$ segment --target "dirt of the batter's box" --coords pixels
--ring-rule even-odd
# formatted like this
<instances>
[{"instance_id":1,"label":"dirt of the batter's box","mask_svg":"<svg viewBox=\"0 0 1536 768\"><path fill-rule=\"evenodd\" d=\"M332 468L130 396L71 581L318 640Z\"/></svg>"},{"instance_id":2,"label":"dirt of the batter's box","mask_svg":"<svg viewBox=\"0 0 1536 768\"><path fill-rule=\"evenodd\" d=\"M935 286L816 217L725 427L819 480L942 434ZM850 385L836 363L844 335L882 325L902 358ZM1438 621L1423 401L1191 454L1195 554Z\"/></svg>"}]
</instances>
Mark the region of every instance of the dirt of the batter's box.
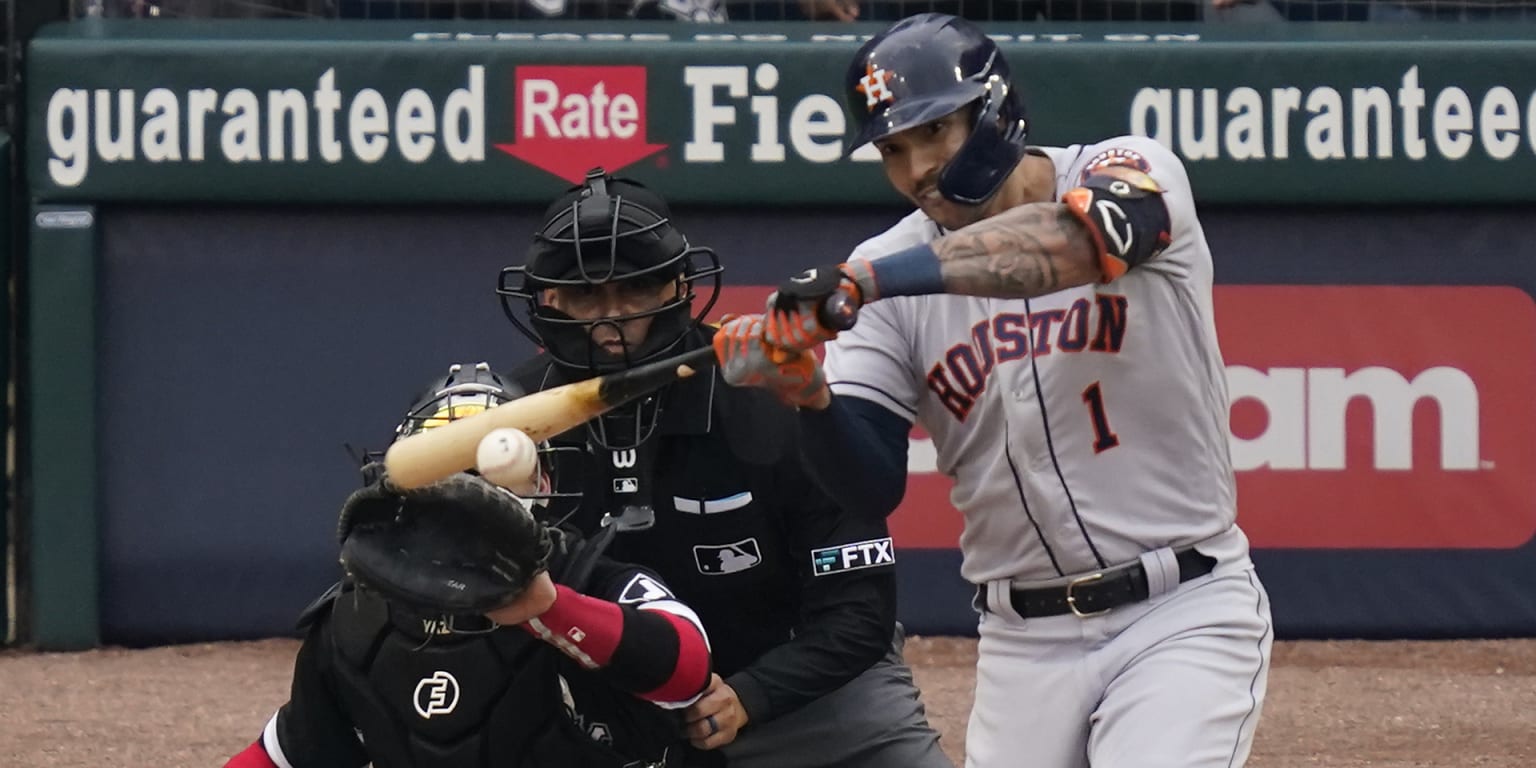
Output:
<instances>
[{"instance_id":1,"label":"dirt of the batter's box","mask_svg":"<svg viewBox=\"0 0 1536 768\"><path fill-rule=\"evenodd\" d=\"M1277 642L1267 697L1249 765L1258 768L1382 766L1390 768L1479 766L1536 767L1536 641L1398 642ZM958 758L963 752L964 727L974 680L975 642L967 638L911 638L906 649L934 724L942 731L946 752Z\"/></svg>"},{"instance_id":2,"label":"dirt of the batter's box","mask_svg":"<svg viewBox=\"0 0 1536 768\"><path fill-rule=\"evenodd\" d=\"M1277 642L1267 699L1249 766L1256 768L1359 768L1460 767L1536 768L1536 640L1437 642ZM215 767L253 741L286 695L297 642L283 639L244 643L200 644L140 650L106 649L74 654L0 653L0 768L98 768L102 766ZM906 648L932 721L943 735L944 750L960 764L974 678L975 639L912 637ZM1022 755L1019 768L1033 765Z\"/></svg>"}]
</instances>

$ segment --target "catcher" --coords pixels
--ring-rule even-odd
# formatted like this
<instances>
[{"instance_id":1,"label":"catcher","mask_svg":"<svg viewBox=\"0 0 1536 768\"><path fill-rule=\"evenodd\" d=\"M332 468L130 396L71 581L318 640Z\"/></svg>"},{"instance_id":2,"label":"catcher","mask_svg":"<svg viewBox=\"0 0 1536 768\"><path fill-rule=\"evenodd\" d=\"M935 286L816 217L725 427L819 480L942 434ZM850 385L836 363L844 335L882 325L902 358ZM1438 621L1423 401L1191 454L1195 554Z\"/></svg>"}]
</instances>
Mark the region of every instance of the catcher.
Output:
<instances>
[{"instance_id":1,"label":"catcher","mask_svg":"<svg viewBox=\"0 0 1536 768\"><path fill-rule=\"evenodd\" d=\"M530 494L526 500L467 472L421 489L398 492L372 463L363 470L368 483L345 500L338 527L345 578L303 612L298 625L307 633L297 657L290 698L268 722L260 738L226 764L226 768L413 768L492 766L499 768L634 768L665 765L682 726L675 712L696 700L711 677L707 640L694 611L677 601L655 573L602 557L612 526L585 542L560 525L539 519L548 495ZM397 439L514 399L512 389L484 364L455 367L424 394L397 429Z\"/></svg>"}]
</instances>

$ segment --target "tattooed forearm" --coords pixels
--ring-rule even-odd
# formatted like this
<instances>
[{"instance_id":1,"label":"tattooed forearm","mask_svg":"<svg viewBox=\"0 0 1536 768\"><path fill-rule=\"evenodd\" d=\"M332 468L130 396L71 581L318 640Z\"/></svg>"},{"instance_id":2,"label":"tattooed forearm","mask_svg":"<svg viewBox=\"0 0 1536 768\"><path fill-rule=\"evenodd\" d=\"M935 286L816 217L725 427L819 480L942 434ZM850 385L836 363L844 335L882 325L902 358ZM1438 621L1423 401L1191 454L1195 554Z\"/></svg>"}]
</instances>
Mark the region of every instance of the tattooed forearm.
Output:
<instances>
[{"instance_id":1,"label":"tattooed forearm","mask_svg":"<svg viewBox=\"0 0 1536 768\"><path fill-rule=\"evenodd\" d=\"M1019 206L961 229L936 241L932 245L940 260L946 291L954 294L1025 299L1098 280L1099 270L1089 235L1062 204L1040 203Z\"/></svg>"},{"instance_id":2,"label":"tattooed forearm","mask_svg":"<svg viewBox=\"0 0 1536 768\"><path fill-rule=\"evenodd\" d=\"M939 254L947 291L969 294L980 292L991 296L994 290L1003 296L1026 291L1030 295L1041 289L1051 289L1059 284L1059 273L1044 244L1034 234L1000 231L964 232L940 242L935 250Z\"/></svg>"}]
</instances>

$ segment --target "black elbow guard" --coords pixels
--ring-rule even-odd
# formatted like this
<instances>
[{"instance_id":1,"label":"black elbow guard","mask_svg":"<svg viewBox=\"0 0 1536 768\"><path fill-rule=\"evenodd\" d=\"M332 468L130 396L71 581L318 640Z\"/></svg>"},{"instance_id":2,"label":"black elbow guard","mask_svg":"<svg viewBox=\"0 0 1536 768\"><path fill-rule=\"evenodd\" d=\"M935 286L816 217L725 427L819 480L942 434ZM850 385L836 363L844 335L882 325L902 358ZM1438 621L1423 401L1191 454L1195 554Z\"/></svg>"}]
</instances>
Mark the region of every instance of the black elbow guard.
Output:
<instances>
[{"instance_id":1,"label":"black elbow guard","mask_svg":"<svg viewBox=\"0 0 1536 768\"><path fill-rule=\"evenodd\" d=\"M1146 262L1161 253L1171 242L1171 221L1160 187L1147 173L1125 166L1111 166L1093 173L1078 187L1067 192L1063 199L1068 208L1085 227L1093 240L1099 259L1103 282L1108 282L1121 276L1130 268Z\"/></svg>"}]
</instances>

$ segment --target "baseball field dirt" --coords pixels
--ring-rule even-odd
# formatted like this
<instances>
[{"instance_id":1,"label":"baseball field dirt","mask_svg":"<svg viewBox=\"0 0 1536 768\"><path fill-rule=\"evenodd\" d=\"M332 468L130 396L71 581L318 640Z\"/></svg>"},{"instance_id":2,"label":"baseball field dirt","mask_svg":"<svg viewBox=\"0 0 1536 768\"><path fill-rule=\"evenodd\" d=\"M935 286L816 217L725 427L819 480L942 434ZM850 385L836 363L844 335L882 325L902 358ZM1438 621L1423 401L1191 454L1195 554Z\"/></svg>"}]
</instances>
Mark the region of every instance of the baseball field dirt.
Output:
<instances>
[{"instance_id":1,"label":"baseball field dirt","mask_svg":"<svg viewBox=\"0 0 1536 768\"><path fill-rule=\"evenodd\" d=\"M1277 642L1268 698L1249 765L1255 768L1536 767L1536 640L1438 642ZM274 639L254 642L185 645L139 650L108 648L83 653L43 654L19 650L0 652L0 763L3 768L100 768L104 766L217 767L253 740L274 709L285 699L296 640ZM943 734L946 752L960 760L974 674L975 642L969 638L914 637L906 646L933 723ZM1035 768L1022 756L1019 768Z\"/></svg>"}]
</instances>

